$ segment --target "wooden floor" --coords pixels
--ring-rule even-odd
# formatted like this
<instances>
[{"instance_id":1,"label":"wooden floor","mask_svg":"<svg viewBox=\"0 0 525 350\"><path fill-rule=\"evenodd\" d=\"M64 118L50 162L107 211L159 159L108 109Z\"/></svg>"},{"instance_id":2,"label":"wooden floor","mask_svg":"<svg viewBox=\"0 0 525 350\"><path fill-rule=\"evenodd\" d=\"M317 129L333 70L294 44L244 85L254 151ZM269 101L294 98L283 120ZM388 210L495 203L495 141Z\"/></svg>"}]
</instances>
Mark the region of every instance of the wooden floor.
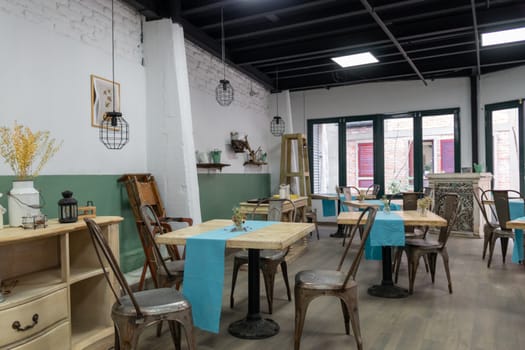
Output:
<instances>
[{"instance_id":1,"label":"wooden floor","mask_svg":"<svg viewBox=\"0 0 525 350\"><path fill-rule=\"evenodd\" d=\"M404 299L384 299L369 296L366 291L368 287L380 281L380 262L363 260L357 278L359 284L361 329L365 349L448 349L525 349L525 267L510 262L510 252L507 264L503 266L500 252L495 253L492 267L488 270L481 258L482 240L452 237L448 244L454 293L449 295L442 262L439 257L435 285L431 284L430 277L421 265L417 275L414 294ZM247 310L247 272L240 273L236 290L236 304L234 309L229 309L229 296L231 281L232 258L227 256L222 319L219 335L197 330L196 334L198 349L204 350L293 349L294 303L287 301L283 282L280 273L276 278L276 283L273 319L281 325L281 331L277 336L263 340L242 340L229 335L227 329L230 322L242 318ZM345 335L340 304L335 298L325 297L313 301L309 308L303 333L301 350L356 349L355 341L352 335ZM290 280L292 287L295 273L300 270L312 268L335 268L342 249L341 240L328 237L335 228L326 226L321 229L321 240L310 239L307 252L289 266ZM173 349L166 327L160 339L155 336L155 327L149 327L141 338L141 350ZM399 285L407 287L408 283L405 257L403 257ZM265 312L267 308L264 292L261 294L261 309ZM183 340L183 348L187 347Z\"/></svg>"}]
</instances>

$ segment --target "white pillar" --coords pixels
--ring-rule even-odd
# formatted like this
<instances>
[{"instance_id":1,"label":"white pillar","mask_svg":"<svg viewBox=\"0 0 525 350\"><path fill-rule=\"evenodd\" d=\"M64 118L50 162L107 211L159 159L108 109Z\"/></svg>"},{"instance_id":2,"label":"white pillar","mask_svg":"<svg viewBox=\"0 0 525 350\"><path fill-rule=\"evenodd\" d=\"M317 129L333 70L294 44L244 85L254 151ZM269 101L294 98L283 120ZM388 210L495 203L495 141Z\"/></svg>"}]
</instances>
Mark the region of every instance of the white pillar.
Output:
<instances>
[{"instance_id":1,"label":"white pillar","mask_svg":"<svg viewBox=\"0 0 525 350\"><path fill-rule=\"evenodd\" d=\"M148 169L156 178L163 201L169 216L191 217L197 223L201 222L198 180L197 176L190 96L183 27L166 19L155 21L146 22L144 26L144 62L146 74L146 90L147 158Z\"/></svg>"}]
</instances>

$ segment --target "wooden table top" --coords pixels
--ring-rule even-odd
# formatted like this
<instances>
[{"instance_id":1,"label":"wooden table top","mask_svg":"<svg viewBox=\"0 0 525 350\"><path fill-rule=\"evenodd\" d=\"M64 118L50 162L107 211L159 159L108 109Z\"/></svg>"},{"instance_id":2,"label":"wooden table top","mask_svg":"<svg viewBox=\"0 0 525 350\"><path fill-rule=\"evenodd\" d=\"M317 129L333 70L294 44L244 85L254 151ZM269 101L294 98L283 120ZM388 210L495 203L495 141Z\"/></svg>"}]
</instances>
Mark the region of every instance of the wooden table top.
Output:
<instances>
[{"instance_id":1,"label":"wooden table top","mask_svg":"<svg viewBox=\"0 0 525 350\"><path fill-rule=\"evenodd\" d=\"M519 229L525 229L525 220L518 220L514 219L514 220L507 221L506 225L508 228Z\"/></svg>"},{"instance_id":2,"label":"wooden table top","mask_svg":"<svg viewBox=\"0 0 525 350\"><path fill-rule=\"evenodd\" d=\"M353 200L349 201L345 200L343 203L348 206L355 208L357 208L362 209L370 206L371 207L379 208L380 206L381 205L377 202L373 203L368 200L358 201L360 200Z\"/></svg>"},{"instance_id":3,"label":"wooden table top","mask_svg":"<svg viewBox=\"0 0 525 350\"><path fill-rule=\"evenodd\" d=\"M241 202L239 206L241 213L248 214L267 214L269 205L268 203L261 203L258 208L257 203ZM293 203L297 209L307 206L308 202L308 197L302 196L303 197L291 198L290 199ZM286 213L294 209L293 208L289 201L283 202L283 208L281 212ZM257 207L257 209L254 213L254 209Z\"/></svg>"},{"instance_id":4,"label":"wooden table top","mask_svg":"<svg viewBox=\"0 0 525 350\"><path fill-rule=\"evenodd\" d=\"M421 215L417 210L413 210L405 211L401 210L399 211L392 211L390 215L399 215L403 220L405 226L430 226L441 227L447 225L447 221L443 218L436 214L432 212L428 211L425 216ZM343 212L338 215L337 224L350 225L356 224L361 212Z\"/></svg>"},{"instance_id":5,"label":"wooden table top","mask_svg":"<svg viewBox=\"0 0 525 350\"><path fill-rule=\"evenodd\" d=\"M226 248L242 248L265 249L284 249L316 229L313 223L299 223L279 222L272 225L250 232L241 235L226 241ZM184 245L187 238L214 230L233 225L231 220L216 219L157 236L156 241L161 244L169 244Z\"/></svg>"}]
</instances>

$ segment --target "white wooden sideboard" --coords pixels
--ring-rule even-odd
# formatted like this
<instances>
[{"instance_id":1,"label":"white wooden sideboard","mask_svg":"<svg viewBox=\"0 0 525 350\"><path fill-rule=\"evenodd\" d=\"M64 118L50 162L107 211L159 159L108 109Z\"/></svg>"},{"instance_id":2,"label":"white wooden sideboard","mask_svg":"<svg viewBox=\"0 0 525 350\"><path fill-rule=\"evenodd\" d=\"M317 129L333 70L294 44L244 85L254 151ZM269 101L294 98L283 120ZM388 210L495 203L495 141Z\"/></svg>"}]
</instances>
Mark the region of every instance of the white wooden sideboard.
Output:
<instances>
[{"instance_id":1,"label":"white wooden sideboard","mask_svg":"<svg viewBox=\"0 0 525 350\"><path fill-rule=\"evenodd\" d=\"M5 228L0 230L0 278L3 282L4 289L9 291L0 304L0 349L34 350L49 349L83 349L113 334L113 324L110 315L114 297L104 276L95 252L85 223L81 221L69 224L59 224L57 220L50 220L48 227L25 230L21 228ZM104 234L118 261L119 243L118 223L122 221L122 217L107 216L94 219L102 228Z\"/></svg>"}]
</instances>

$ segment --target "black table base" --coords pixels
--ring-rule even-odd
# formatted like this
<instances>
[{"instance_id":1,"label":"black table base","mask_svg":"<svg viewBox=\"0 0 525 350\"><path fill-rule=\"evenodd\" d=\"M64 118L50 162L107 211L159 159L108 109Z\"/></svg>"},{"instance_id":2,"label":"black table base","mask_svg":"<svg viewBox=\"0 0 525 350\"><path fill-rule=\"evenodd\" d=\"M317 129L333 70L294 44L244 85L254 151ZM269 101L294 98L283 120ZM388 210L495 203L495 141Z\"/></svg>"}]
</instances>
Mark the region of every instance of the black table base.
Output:
<instances>
[{"instance_id":1,"label":"black table base","mask_svg":"<svg viewBox=\"0 0 525 350\"><path fill-rule=\"evenodd\" d=\"M231 324L228 329L229 333L236 337L244 339L261 339L271 337L277 334L280 328L278 324L274 321L270 319L266 319L260 318L251 320L247 318L236 321Z\"/></svg>"},{"instance_id":2,"label":"black table base","mask_svg":"<svg viewBox=\"0 0 525 350\"><path fill-rule=\"evenodd\" d=\"M236 337L244 339L261 339L271 337L277 334L280 328L276 322L270 319L262 319L260 312L260 286L259 263L260 251L257 249L248 249L248 312L246 317L240 320L231 323L228 330L230 334Z\"/></svg>"},{"instance_id":3,"label":"black table base","mask_svg":"<svg viewBox=\"0 0 525 350\"><path fill-rule=\"evenodd\" d=\"M392 267L391 246L382 246L382 264L383 274L382 281L380 285L374 285L368 289L368 294L373 296L387 298L404 298L409 295L408 290L394 285L392 277Z\"/></svg>"}]
</instances>

